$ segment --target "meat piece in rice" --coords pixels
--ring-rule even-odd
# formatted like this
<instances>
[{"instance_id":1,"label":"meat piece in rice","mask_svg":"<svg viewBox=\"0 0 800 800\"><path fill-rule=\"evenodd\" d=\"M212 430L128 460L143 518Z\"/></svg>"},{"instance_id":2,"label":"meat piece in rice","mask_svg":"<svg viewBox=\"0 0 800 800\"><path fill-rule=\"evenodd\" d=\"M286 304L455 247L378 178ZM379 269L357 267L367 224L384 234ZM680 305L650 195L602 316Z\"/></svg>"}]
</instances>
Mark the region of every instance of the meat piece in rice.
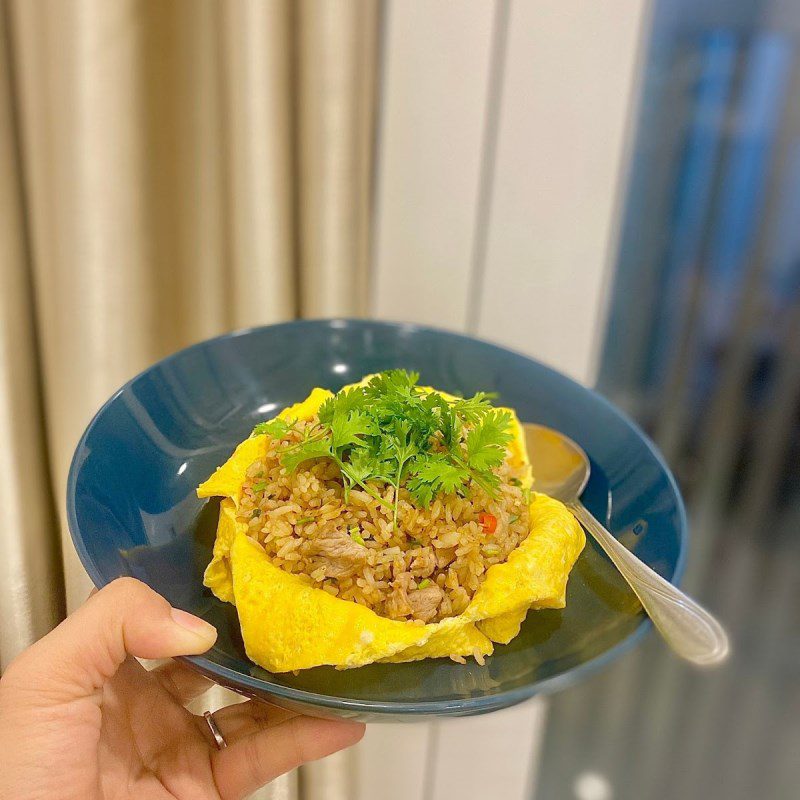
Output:
<instances>
[{"instance_id":1,"label":"meat piece in rice","mask_svg":"<svg viewBox=\"0 0 800 800\"><path fill-rule=\"evenodd\" d=\"M347 533L338 530L334 530L320 535L304 543L301 549L302 554L307 556L312 567L312 572L316 572L319 568L323 568L325 577L339 579L351 577L362 569L367 564L367 551L365 547L353 541Z\"/></svg>"},{"instance_id":2,"label":"meat piece in rice","mask_svg":"<svg viewBox=\"0 0 800 800\"><path fill-rule=\"evenodd\" d=\"M419 619L426 623L435 618L444 595L444 591L435 584L416 590L408 594L408 604L410 605L414 618Z\"/></svg>"}]
</instances>

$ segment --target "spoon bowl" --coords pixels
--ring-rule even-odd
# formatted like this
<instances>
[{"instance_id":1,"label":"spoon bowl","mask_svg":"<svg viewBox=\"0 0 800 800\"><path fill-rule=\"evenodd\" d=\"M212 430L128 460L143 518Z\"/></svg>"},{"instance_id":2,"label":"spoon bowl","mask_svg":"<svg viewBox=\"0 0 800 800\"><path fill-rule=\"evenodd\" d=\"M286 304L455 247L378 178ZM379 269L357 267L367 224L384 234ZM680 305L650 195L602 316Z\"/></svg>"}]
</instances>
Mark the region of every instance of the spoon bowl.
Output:
<instances>
[{"instance_id":1,"label":"spoon bowl","mask_svg":"<svg viewBox=\"0 0 800 800\"><path fill-rule=\"evenodd\" d=\"M526 423L524 429L527 449L535 482L534 486L535 490L564 502L572 500L581 495L586 487L590 476L590 463L587 455L575 442L559 432L542 425Z\"/></svg>"}]
</instances>

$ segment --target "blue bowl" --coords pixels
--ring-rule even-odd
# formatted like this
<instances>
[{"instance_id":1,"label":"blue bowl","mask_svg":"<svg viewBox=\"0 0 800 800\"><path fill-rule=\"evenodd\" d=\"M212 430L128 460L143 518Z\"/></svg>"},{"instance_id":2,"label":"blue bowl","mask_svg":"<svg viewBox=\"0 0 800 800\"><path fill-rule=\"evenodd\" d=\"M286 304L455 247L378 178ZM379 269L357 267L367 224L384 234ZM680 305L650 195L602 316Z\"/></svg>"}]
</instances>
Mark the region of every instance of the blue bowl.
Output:
<instances>
[{"instance_id":1,"label":"blue bowl","mask_svg":"<svg viewBox=\"0 0 800 800\"><path fill-rule=\"evenodd\" d=\"M442 659L395 665L373 665L345 672L323 667L292 674L271 674L246 659L234 608L217 600L202 584L202 572L209 561L219 502L198 500L194 490L250 432L255 423L306 396L315 385L336 389L371 372L400 367L420 371L422 383L466 396L480 390L496 391L502 404L516 409L522 421L539 422L562 431L582 445L592 460L592 475L584 496L585 504L639 557L667 579L677 581L683 569L687 534L685 512L674 480L659 454L638 428L600 396L527 357L469 337L413 325L363 321L333 320L295 322L232 333L189 347L150 367L115 393L92 420L77 446L69 474L67 502L70 531L84 566L98 587L120 576L138 577L177 606L206 618L219 629L219 638L211 652L184 660L224 686L314 715L389 720L479 714L509 706L533 695L566 687L621 654L643 635L649 626L628 586L591 540L570 575L566 609L530 612L518 638L496 649L485 665L461 665Z\"/></svg>"}]
</instances>

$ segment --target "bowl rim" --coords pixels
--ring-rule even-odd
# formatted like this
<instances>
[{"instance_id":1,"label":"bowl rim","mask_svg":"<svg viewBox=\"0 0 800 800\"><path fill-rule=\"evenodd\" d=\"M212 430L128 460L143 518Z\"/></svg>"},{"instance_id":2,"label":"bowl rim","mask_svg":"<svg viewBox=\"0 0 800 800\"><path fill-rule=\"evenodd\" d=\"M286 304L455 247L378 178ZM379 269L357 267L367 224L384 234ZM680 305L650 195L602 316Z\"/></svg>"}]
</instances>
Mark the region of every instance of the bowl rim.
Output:
<instances>
[{"instance_id":1,"label":"bowl rim","mask_svg":"<svg viewBox=\"0 0 800 800\"><path fill-rule=\"evenodd\" d=\"M122 576L108 577L102 574L86 546L78 524L75 498L78 473L88 437L107 409L143 376L186 355L214 343L280 328L320 327L333 329L354 328L400 329L413 333L429 333L485 346L496 351L521 357L590 394L596 402L605 407L638 437L653 457L666 478L676 502L679 548L674 570L668 581L678 586L685 572L689 540L688 521L684 502L675 478L661 453L647 434L626 414L593 388L587 387L556 369L512 348L481 338L433 326L407 322L338 317L293 320L274 324L245 327L202 340L175 351L138 372L109 396L92 417L78 441L71 460L66 486L66 515L71 538L82 564L98 589ZM651 620L641 611L641 619L637 627L623 639L590 659L553 676L508 690L472 697L449 700L414 701L386 701L342 698L287 686L230 669L202 655L177 657L179 661L190 665L210 677L217 677L230 687L247 693L272 695L277 698L311 706L363 714L416 716L421 717L453 713L464 714L486 712L513 705L536 695L559 691L596 672L636 646L653 626Z\"/></svg>"}]
</instances>

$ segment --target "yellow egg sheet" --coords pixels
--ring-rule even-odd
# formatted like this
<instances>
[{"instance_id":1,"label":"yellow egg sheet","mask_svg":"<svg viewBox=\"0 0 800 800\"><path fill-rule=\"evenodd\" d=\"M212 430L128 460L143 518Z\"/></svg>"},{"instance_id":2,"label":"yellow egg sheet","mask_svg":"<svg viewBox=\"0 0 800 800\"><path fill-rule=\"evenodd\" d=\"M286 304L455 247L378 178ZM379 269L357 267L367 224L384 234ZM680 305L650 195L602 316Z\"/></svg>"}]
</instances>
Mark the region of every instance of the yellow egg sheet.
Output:
<instances>
[{"instance_id":1,"label":"yellow egg sheet","mask_svg":"<svg viewBox=\"0 0 800 800\"><path fill-rule=\"evenodd\" d=\"M348 669L379 661L400 662L454 655L491 655L494 643L506 644L518 634L528 610L564 607L568 575L586 541L581 527L563 504L542 494L532 494L529 533L504 563L492 566L463 614L427 625L381 617L366 607L332 596L273 565L260 545L247 536L247 526L236 518L248 467L266 452L266 436L260 435L242 441L228 461L197 489L198 497L223 497L212 560L205 572L204 582L218 598L236 606L248 658L271 672L284 672L325 665ZM277 415L284 419L309 419L332 393L316 387L307 398ZM515 413L511 410L515 436L508 449L515 464L528 464L524 437Z\"/></svg>"}]
</instances>

